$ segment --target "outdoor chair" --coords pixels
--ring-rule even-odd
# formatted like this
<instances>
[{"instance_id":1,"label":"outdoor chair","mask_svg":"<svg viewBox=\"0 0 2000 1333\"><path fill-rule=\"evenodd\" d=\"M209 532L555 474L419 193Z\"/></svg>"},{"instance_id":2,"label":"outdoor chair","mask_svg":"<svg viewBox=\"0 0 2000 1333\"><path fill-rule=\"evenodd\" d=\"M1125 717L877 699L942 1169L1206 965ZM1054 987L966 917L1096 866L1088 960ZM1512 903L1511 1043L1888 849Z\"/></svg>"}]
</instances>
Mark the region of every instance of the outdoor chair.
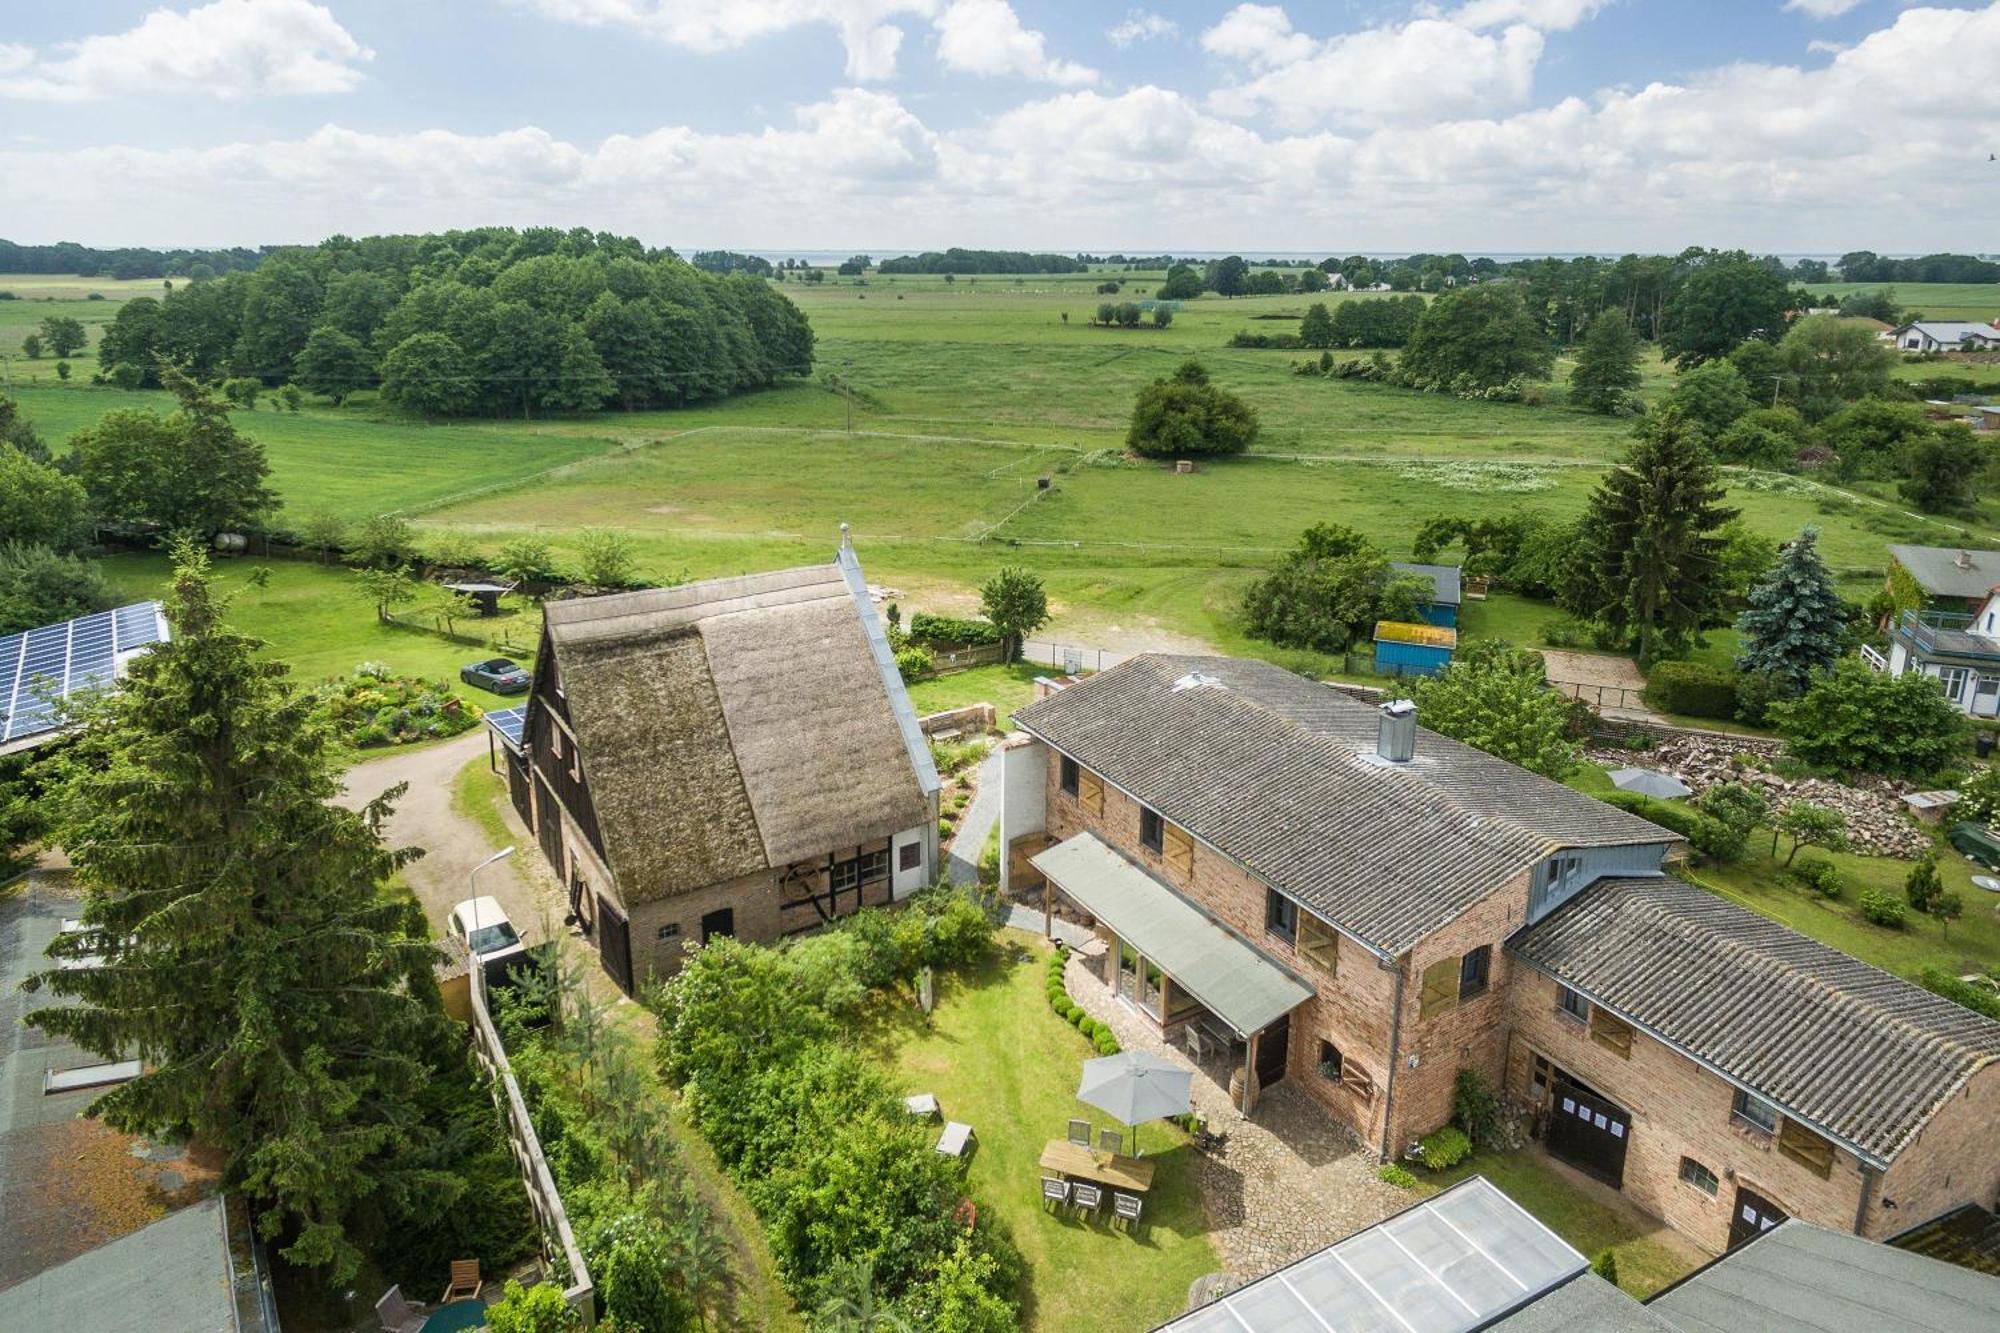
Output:
<instances>
[{"instance_id":1,"label":"outdoor chair","mask_svg":"<svg viewBox=\"0 0 2000 1333\"><path fill-rule=\"evenodd\" d=\"M1116 1156L1122 1154L1123 1140L1123 1135L1121 1131L1104 1129L1099 1131L1098 1138L1098 1150Z\"/></svg>"},{"instance_id":2,"label":"outdoor chair","mask_svg":"<svg viewBox=\"0 0 2000 1333\"><path fill-rule=\"evenodd\" d=\"M964 1158L970 1150L974 1136L973 1127L962 1122L947 1122L936 1146L936 1151L946 1156L958 1159Z\"/></svg>"},{"instance_id":3,"label":"outdoor chair","mask_svg":"<svg viewBox=\"0 0 2000 1333\"><path fill-rule=\"evenodd\" d=\"M1114 1219L1125 1222L1128 1230L1136 1230L1141 1217L1142 1207L1142 1199L1138 1196L1116 1191L1113 1196Z\"/></svg>"},{"instance_id":4,"label":"outdoor chair","mask_svg":"<svg viewBox=\"0 0 2000 1333\"><path fill-rule=\"evenodd\" d=\"M1205 1063L1208 1057L1209 1042L1205 1035L1195 1023L1188 1023L1183 1029L1184 1044L1191 1058L1199 1065Z\"/></svg>"},{"instance_id":5,"label":"outdoor chair","mask_svg":"<svg viewBox=\"0 0 2000 1333\"><path fill-rule=\"evenodd\" d=\"M390 1287L375 1307L382 1333L420 1333L429 1317L412 1304L402 1295L399 1284Z\"/></svg>"},{"instance_id":6,"label":"outdoor chair","mask_svg":"<svg viewBox=\"0 0 2000 1333\"><path fill-rule=\"evenodd\" d=\"M1073 1119L1068 1122L1068 1142L1088 1148L1091 1141L1091 1123L1087 1120L1081 1120Z\"/></svg>"},{"instance_id":7,"label":"outdoor chair","mask_svg":"<svg viewBox=\"0 0 2000 1333\"><path fill-rule=\"evenodd\" d=\"M1042 1177L1042 1197L1045 1208L1051 1205L1059 1209L1068 1203L1072 1187L1069 1181L1056 1177Z\"/></svg>"},{"instance_id":8,"label":"outdoor chair","mask_svg":"<svg viewBox=\"0 0 2000 1333\"><path fill-rule=\"evenodd\" d=\"M1070 1187L1070 1202L1079 1214L1096 1215L1102 1204L1102 1189L1096 1185L1077 1182Z\"/></svg>"},{"instance_id":9,"label":"outdoor chair","mask_svg":"<svg viewBox=\"0 0 2000 1333\"><path fill-rule=\"evenodd\" d=\"M469 1298L476 1299L483 1288L478 1260L459 1260L450 1262L450 1282L438 1304L443 1305L457 1299Z\"/></svg>"}]
</instances>

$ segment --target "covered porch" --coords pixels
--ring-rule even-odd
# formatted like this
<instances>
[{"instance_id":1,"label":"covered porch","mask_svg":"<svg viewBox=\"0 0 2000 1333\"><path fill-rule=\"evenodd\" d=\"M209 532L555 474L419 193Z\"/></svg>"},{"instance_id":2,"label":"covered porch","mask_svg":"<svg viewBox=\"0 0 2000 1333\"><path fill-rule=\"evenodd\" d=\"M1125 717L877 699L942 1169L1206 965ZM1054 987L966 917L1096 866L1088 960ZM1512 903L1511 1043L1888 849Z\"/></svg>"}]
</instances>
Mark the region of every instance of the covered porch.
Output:
<instances>
[{"instance_id":1,"label":"covered porch","mask_svg":"<svg viewBox=\"0 0 2000 1333\"><path fill-rule=\"evenodd\" d=\"M1056 894L1093 918L1102 950L1086 964L1123 1007L1147 1020L1169 1042L1183 1048L1202 1072L1230 1089L1232 1101L1247 1114L1254 1108L1258 1090L1283 1078L1287 1072L1290 1012L1315 993L1307 983L1259 951L1216 918L1090 833L1081 833L1032 857L1045 882L1045 924L1052 916Z\"/></svg>"}]
</instances>

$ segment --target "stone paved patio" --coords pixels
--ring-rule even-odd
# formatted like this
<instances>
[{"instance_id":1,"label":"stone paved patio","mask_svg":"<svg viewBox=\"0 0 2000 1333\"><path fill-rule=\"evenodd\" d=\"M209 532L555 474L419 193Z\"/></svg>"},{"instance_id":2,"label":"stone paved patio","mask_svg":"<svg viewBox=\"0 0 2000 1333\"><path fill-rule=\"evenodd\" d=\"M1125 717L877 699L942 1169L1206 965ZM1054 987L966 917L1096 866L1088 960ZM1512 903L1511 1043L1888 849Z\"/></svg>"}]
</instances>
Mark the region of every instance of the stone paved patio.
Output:
<instances>
[{"instance_id":1,"label":"stone paved patio","mask_svg":"<svg viewBox=\"0 0 2000 1333\"><path fill-rule=\"evenodd\" d=\"M1410 1205L1414 1196L1377 1180L1375 1157L1295 1086L1295 1074L1266 1091L1248 1120L1230 1103L1220 1062L1212 1062L1209 1071L1195 1070L1193 1105L1215 1131L1227 1133L1227 1143L1218 1153L1197 1155L1199 1181L1212 1236L1227 1273L1238 1283L1290 1262ZM1196 1069L1185 1052L1167 1045L1148 1021L1119 1001L1074 953L1065 973L1070 997L1101 1022L1108 1023L1124 1049L1143 1049Z\"/></svg>"}]
</instances>

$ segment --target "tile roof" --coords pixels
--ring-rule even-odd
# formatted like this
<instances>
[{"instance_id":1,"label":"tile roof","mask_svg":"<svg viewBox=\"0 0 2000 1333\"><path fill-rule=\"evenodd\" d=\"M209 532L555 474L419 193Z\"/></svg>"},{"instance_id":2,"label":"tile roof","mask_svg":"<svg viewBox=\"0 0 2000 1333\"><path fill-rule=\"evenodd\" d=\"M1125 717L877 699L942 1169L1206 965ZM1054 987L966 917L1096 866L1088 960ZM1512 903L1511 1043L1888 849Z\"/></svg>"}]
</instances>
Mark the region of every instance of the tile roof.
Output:
<instances>
[{"instance_id":1,"label":"tile roof","mask_svg":"<svg viewBox=\"0 0 2000 1333\"><path fill-rule=\"evenodd\" d=\"M1673 835L1643 820L1456 741L1420 730L1413 762L1391 766L1375 758L1378 710L1330 688L1263 662L1231 658L1148 654L1080 682L1015 713L1017 723L1356 937L1387 954L1399 953L1559 847L1666 843Z\"/></svg>"},{"instance_id":2,"label":"tile roof","mask_svg":"<svg viewBox=\"0 0 2000 1333\"><path fill-rule=\"evenodd\" d=\"M2000 1058L2000 1024L1682 881L1665 877L1601 881L1507 942L1510 953L1695 1058L1804 1123L1884 1166L1910 1142L1932 1114L1977 1071Z\"/></svg>"},{"instance_id":3,"label":"tile roof","mask_svg":"<svg viewBox=\"0 0 2000 1333\"><path fill-rule=\"evenodd\" d=\"M928 824L937 778L893 670L876 651L873 610L846 571L846 551L841 563L546 605L549 637L610 866L626 903L669 896Z\"/></svg>"}]
</instances>

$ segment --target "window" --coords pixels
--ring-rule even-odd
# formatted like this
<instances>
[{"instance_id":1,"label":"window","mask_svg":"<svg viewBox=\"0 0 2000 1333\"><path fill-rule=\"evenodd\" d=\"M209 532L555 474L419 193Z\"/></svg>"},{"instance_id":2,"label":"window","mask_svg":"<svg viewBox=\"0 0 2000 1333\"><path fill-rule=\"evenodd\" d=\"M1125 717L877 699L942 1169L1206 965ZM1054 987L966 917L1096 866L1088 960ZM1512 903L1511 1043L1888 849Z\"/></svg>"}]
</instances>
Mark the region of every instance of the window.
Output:
<instances>
[{"instance_id":1,"label":"window","mask_svg":"<svg viewBox=\"0 0 2000 1333\"><path fill-rule=\"evenodd\" d=\"M1833 1147L1831 1143L1813 1131L1787 1117L1782 1122L1778 1131L1777 1146L1782 1154L1823 1178L1829 1177L1833 1161Z\"/></svg>"},{"instance_id":2,"label":"window","mask_svg":"<svg viewBox=\"0 0 2000 1333\"><path fill-rule=\"evenodd\" d=\"M1420 1019L1425 1020L1454 1008L1458 1001L1458 988L1461 959L1449 956L1433 963L1422 972L1420 995Z\"/></svg>"},{"instance_id":3,"label":"window","mask_svg":"<svg viewBox=\"0 0 2000 1333\"><path fill-rule=\"evenodd\" d=\"M922 844L918 842L911 842L902 845L898 850L898 870L904 872L916 870L922 866Z\"/></svg>"},{"instance_id":4,"label":"window","mask_svg":"<svg viewBox=\"0 0 2000 1333\"><path fill-rule=\"evenodd\" d=\"M1579 993L1566 986L1558 985L1558 1006L1561 1013L1585 1023L1589 1021L1591 1007L1589 1001Z\"/></svg>"},{"instance_id":5,"label":"window","mask_svg":"<svg viewBox=\"0 0 2000 1333\"><path fill-rule=\"evenodd\" d=\"M1738 1090L1735 1095L1732 1108L1734 1115L1739 1119L1767 1133L1776 1133L1779 1115L1777 1108L1772 1104L1743 1090Z\"/></svg>"},{"instance_id":6,"label":"window","mask_svg":"<svg viewBox=\"0 0 2000 1333\"><path fill-rule=\"evenodd\" d=\"M886 849L862 853L849 860L836 862L830 869L830 889L836 893L880 880L888 875L888 854Z\"/></svg>"},{"instance_id":7,"label":"window","mask_svg":"<svg viewBox=\"0 0 2000 1333\"><path fill-rule=\"evenodd\" d=\"M1194 844L1192 836L1168 822L1165 826L1163 856L1166 866L1184 878L1192 879Z\"/></svg>"},{"instance_id":8,"label":"window","mask_svg":"<svg viewBox=\"0 0 2000 1333\"><path fill-rule=\"evenodd\" d=\"M1461 960L1459 990L1459 1001L1465 1002L1485 992L1489 981L1491 951L1490 946L1481 946L1464 955Z\"/></svg>"},{"instance_id":9,"label":"window","mask_svg":"<svg viewBox=\"0 0 2000 1333\"><path fill-rule=\"evenodd\" d=\"M1266 928L1268 932L1277 935L1289 943L1296 938L1298 924L1298 908L1296 904L1276 891L1267 889Z\"/></svg>"},{"instance_id":10,"label":"window","mask_svg":"<svg viewBox=\"0 0 2000 1333\"><path fill-rule=\"evenodd\" d=\"M1550 1062L1538 1054L1533 1056L1531 1076L1531 1088L1538 1096L1545 1093L1552 1084L1553 1072Z\"/></svg>"},{"instance_id":11,"label":"window","mask_svg":"<svg viewBox=\"0 0 2000 1333\"><path fill-rule=\"evenodd\" d=\"M1320 1040L1318 1044L1318 1056L1317 1069L1320 1076L1330 1082L1337 1084L1342 1081L1343 1058L1341 1052L1328 1041Z\"/></svg>"},{"instance_id":12,"label":"window","mask_svg":"<svg viewBox=\"0 0 2000 1333\"><path fill-rule=\"evenodd\" d=\"M657 931L657 940L662 941L668 941L679 937L681 933L681 925L677 922L670 922L660 926Z\"/></svg>"},{"instance_id":13,"label":"window","mask_svg":"<svg viewBox=\"0 0 2000 1333\"><path fill-rule=\"evenodd\" d=\"M1330 926L1310 914L1303 914L1300 918L1295 946L1300 956L1329 975L1337 975L1339 934Z\"/></svg>"},{"instance_id":14,"label":"window","mask_svg":"<svg viewBox=\"0 0 2000 1333\"><path fill-rule=\"evenodd\" d=\"M1064 756L1060 758L1059 783L1061 791L1072 796L1078 795L1080 767L1074 759Z\"/></svg>"},{"instance_id":15,"label":"window","mask_svg":"<svg viewBox=\"0 0 2000 1333\"><path fill-rule=\"evenodd\" d=\"M1593 1041L1623 1058L1629 1058L1633 1037L1633 1030L1631 1026L1602 1008L1593 1006L1588 1020L1589 1034Z\"/></svg>"},{"instance_id":16,"label":"window","mask_svg":"<svg viewBox=\"0 0 2000 1333\"><path fill-rule=\"evenodd\" d=\"M1970 672L1968 668L1960 667L1940 667L1937 673L1937 678L1947 698L1956 701L1961 697L1965 682Z\"/></svg>"},{"instance_id":17,"label":"window","mask_svg":"<svg viewBox=\"0 0 2000 1333\"><path fill-rule=\"evenodd\" d=\"M1143 847L1154 852L1163 852L1164 840L1164 821L1158 812L1146 807L1141 807L1140 816L1140 842Z\"/></svg>"},{"instance_id":18,"label":"window","mask_svg":"<svg viewBox=\"0 0 2000 1333\"><path fill-rule=\"evenodd\" d=\"M1681 1157L1679 1167L1679 1177L1681 1181L1701 1190L1712 1197L1718 1193L1719 1183L1715 1174L1705 1165L1691 1158Z\"/></svg>"}]
</instances>

